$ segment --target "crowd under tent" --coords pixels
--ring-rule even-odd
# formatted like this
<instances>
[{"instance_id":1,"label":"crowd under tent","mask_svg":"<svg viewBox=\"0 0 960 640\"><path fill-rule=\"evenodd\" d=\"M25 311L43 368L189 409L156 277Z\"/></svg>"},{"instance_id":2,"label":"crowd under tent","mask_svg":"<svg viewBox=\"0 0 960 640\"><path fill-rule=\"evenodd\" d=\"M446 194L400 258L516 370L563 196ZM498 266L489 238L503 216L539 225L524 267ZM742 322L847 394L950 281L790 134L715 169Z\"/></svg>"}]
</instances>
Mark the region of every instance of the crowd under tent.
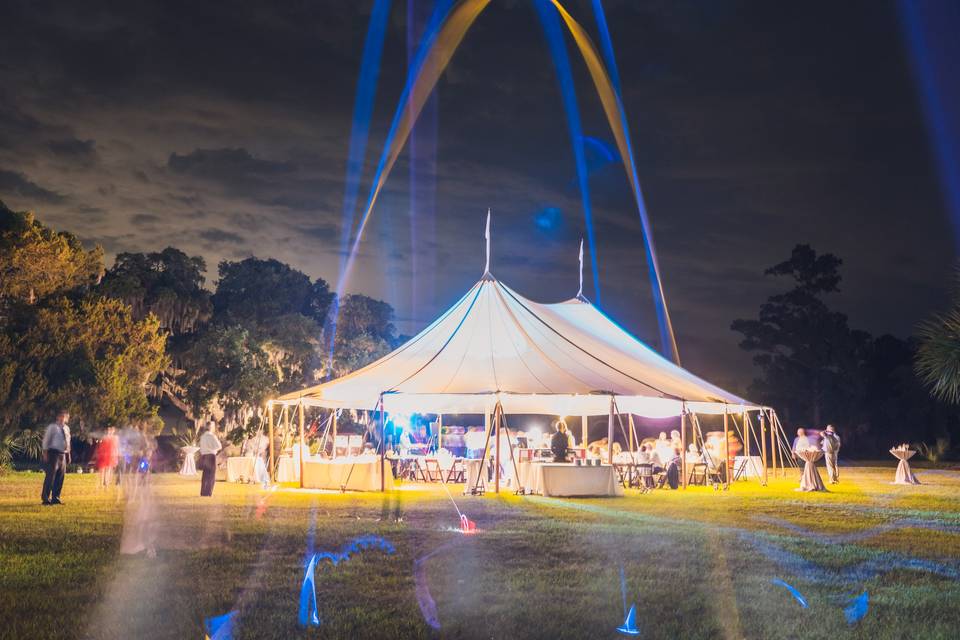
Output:
<instances>
[{"instance_id":1,"label":"crowd under tent","mask_svg":"<svg viewBox=\"0 0 960 640\"><path fill-rule=\"evenodd\" d=\"M669 361L623 329L580 294L562 303L544 304L526 298L498 280L487 270L479 281L451 307L412 339L373 363L343 377L278 397L269 404L271 430L278 410L290 425L293 412L297 413L302 438L305 407L374 411L383 427L383 413L422 414L481 414L486 416L487 441L498 442L504 415L581 416L584 427L589 416L608 416L608 460L612 460L617 423L631 450L636 441L632 417L663 418L678 417L684 453L690 436L695 439L699 431L697 416L722 416L725 434L732 420L749 455L752 444L763 460L759 474L765 483L768 458L772 456L776 470L776 455L787 444L774 412L712 384ZM500 448L496 447L497 490L499 490ZM688 476L685 463L681 471L684 487ZM269 468L275 468L272 449ZM751 415L760 419L754 428Z\"/></svg>"}]
</instances>

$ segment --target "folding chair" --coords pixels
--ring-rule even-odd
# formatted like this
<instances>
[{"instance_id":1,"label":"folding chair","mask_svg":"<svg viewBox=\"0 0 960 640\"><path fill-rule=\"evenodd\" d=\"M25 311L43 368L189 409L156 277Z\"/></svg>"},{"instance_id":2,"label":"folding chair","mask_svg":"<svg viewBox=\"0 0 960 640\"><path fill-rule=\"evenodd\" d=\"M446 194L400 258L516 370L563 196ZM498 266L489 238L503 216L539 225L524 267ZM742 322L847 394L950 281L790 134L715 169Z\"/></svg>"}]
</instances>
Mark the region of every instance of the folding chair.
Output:
<instances>
[{"instance_id":1,"label":"folding chair","mask_svg":"<svg viewBox=\"0 0 960 640\"><path fill-rule=\"evenodd\" d=\"M435 458L427 458L424 459L426 475L430 482L442 482L444 481L442 469L440 467L438 460Z\"/></svg>"},{"instance_id":2,"label":"folding chair","mask_svg":"<svg viewBox=\"0 0 960 640\"><path fill-rule=\"evenodd\" d=\"M448 483L461 483L465 482L465 470L463 464L462 459L458 458L453 461L447 474L446 481Z\"/></svg>"},{"instance_id":3,"label":"folding chair","mask_svg":"<svg viewBox=\"0 0 960 640\"><path fill-rule=\"evenodd\" d=\"M653 464L649 463L639 463L637 466L637 476L639 488L644 491L648 491L656 486L653 470Z\"/></svg>"},{"instance_id":4,"label":"folding chair","mask_svg":"<svg viewBox=\"0 0 960 640\"><path fill-rule=\"evenodd\" d=\"M427 475L426 465L422 457L417 457L413 459L413 463L411 468L412 474L412 480L419 480L423 482L430 482L430 481Z\"/></svg>"},{"instance_id":5,"label":"folding chair","mask_svg":"<svg viewBox=\"0 0 960 640\"><path fill-rule=\"evenodd\" d=\"M707 482L707 472L708 466L704 463L693 463L688 476L688 484L693 485L699 485L706 486Z\"/></svg>"}]
</instances>

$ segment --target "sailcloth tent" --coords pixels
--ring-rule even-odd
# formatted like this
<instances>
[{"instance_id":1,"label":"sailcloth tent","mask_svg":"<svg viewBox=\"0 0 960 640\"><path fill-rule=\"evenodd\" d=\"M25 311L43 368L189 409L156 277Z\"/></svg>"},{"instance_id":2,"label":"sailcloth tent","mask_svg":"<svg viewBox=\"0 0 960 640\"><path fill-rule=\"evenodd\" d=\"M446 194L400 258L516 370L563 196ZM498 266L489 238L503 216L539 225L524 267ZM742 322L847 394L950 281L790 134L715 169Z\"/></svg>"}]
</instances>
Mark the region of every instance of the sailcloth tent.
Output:
<instances>
[{"instance_id":1,"label":"sailcloth tent","mask_svg":"<svg viewBox=\"0 0 960 640\"><path fill-rule=\"evenodd\" d=\"M650 417L678 416L685 411L710 414L739 413L761 408L700 378L665 359L616 324L582 296L556 304L539 304L517 293L487 272L462 298L416 336L386 356L344 377L282 396L274 401L279 404L372 410L379 407L388 412L416 413L489 413L498 401L504 414L607 415L615 401L618 412Z\"/></svg>"}]
</instances>

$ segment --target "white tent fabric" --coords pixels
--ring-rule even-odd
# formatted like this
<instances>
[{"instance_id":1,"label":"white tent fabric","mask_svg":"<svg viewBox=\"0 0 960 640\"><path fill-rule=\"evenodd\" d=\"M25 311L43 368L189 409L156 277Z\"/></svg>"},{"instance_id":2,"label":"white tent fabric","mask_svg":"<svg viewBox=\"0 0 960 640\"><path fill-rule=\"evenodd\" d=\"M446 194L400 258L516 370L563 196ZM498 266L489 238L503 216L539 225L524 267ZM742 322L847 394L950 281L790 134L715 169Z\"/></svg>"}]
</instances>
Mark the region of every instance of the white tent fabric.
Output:
<instances>
[{"instance_id":1,"label":"white tent fabric","mask_svg":"<svg viewBox=\"0 0 960 640\"><path fill-rule=\"evenodd\" d=\"M376 409L382 394L384 409L389 412L414 413L482 413L491 411L499 400L506 414L607 415L614 401L618 412L653 417L679 416L684 406L698 413L733 413L760 408L703 380L666 360L620 327L582 297L558 304L542 304L526 299L487 274L467 294L419 334L383 358L342 378L282 396L277 402L336 408Z\"/></svg>"}]
</instances>

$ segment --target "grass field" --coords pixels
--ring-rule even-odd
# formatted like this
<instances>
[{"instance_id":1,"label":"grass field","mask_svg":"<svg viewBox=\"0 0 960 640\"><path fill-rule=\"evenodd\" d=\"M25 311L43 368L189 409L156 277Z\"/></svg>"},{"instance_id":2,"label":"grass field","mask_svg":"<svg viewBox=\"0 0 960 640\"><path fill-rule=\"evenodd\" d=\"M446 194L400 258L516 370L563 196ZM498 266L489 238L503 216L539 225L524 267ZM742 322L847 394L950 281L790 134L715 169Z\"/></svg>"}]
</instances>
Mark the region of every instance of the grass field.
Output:
<instances>
[{"instance_id":1,"label":"grass field","mask_svg":"<svg viewBox=\"0 0 960 640\"><path fill-rule=\"evenodd\" d=\"M114 491L97 491L91 476L68 475L60 508L39 506L40 473L16 473L0 476L0 638L203 638L203 619L238 610L233 638L430 638L609 638L623 621L622 570L627 606L636 604L641 638L958 638L960 626L960 470L920 470L921 487L891 486L893 467L843 467L843 483L825 495L794 492L796 473L765 488L741 481L726 492L705 488L586 500L502 496L462 497L453 489L458 505L483 531L471 537L456 532L457 512L441 487L412 490L409 484L386 494L331 494L218 483L213 500L197 498L198 482L163 473L151 478L150 500L125 504ZM381 535L396 551L365 550L338 564L320 563L315 576L321 626L304 629L298 626L299 593L309 552L341 550L353 537ZM133 534L140 515L155 538L156 553L120 554L121 536ZM853 597L866 592L870 604L861 621L849 623L844 612ZM775 579L796 588L809 605L805 607ZM426 624L425 612L440 628Z\"/></svg>"}]
</instances>

